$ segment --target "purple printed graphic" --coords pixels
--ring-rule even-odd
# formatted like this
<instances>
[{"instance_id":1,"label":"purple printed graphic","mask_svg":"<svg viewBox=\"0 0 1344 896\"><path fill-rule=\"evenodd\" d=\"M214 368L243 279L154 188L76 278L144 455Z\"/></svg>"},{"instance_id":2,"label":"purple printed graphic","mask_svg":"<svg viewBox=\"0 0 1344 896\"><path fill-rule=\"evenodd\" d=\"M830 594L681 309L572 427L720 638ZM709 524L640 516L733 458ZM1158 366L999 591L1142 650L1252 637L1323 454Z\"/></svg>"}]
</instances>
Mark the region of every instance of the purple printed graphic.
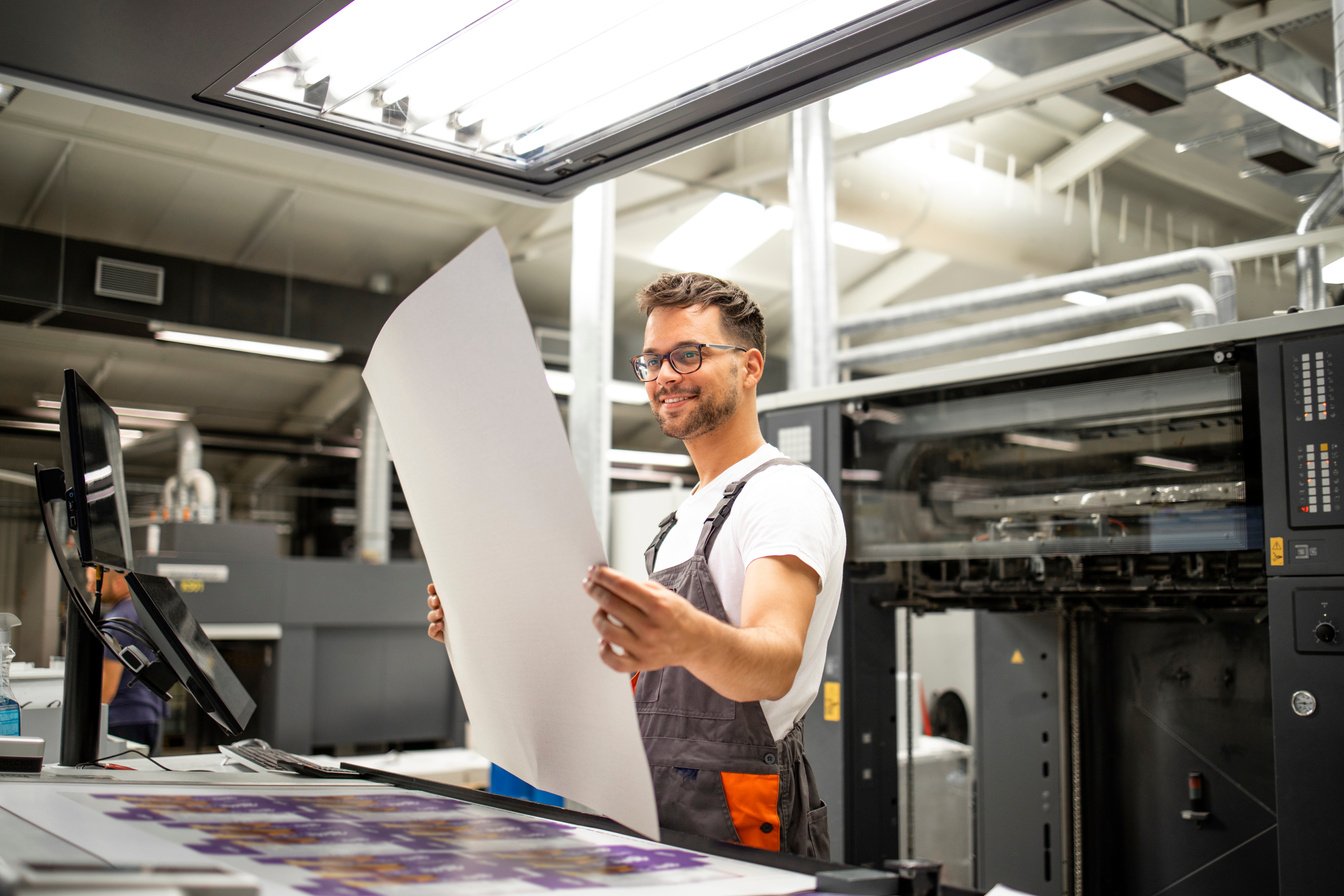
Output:
<instances>
[{"instance_id":1,"label":"purple printed graphic","mask_svg":"<svg viewBox=\"0 0 1344 896\"><path fill-rule=\"evenodd\" d=\"M638 876L661 871L680 871L704 867L708 860L696 854L676 850L627 846L601 846L580 848L467 854L351 855L293 858L266 858L258 861L305 870L317 878L296 888L313 896L366 896L387 887L450 881L455 885L508 882L549 890L560 890L609 886L639 885Z\"/></svg>"},{"instance_id":2,"label":"purple printed graphic","mask_svg":"<svg viewBox=\"0 0 1344 896\"><path fill-rule=\"evenodd\" d=\"M403 792L306 794L291 790L283 795L225 792L202 795L129 793L92 795L108 817L141 823L199 854L218 857L254 873L267 866L287 888L313 896L372 896L427 884L450 885L454 892L494 896L587 888L643 886L718 880L739 876L716 866L708 856L639 842L593 843L593 834L563 823L493 810L445 797Z\"/></svg>"},{"instance_id":3,"label":"purple printed graphic","mask_svg":"<svg viewBox=\"0 0 1344 896\"><path fill-rule=\"evenodd\" d=\"M122 820L170 822L183 815L289 814L294 811L288 798L249 794L193 795L169 794L129 794L95 793L91 797L100 800L115 800L123 804L124 808L108 813L109 817Z\"/></svg>"}]
</instances>

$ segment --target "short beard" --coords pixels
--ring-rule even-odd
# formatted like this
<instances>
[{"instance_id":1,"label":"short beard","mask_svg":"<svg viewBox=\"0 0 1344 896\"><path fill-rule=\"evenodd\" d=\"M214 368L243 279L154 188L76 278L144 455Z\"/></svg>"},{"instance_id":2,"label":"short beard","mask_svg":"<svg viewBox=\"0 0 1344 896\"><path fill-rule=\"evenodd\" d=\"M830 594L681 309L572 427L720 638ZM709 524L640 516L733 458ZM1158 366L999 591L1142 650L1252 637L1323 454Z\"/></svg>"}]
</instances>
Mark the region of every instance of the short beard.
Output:
<instances>
[{"instance_id":1,"label":"short beard","mask_svg":"<svg viewBox=\"0 0 1344 896\"><path fill-rule=\"evenodd\" d=\"M728 390L722 400L706 399L704 389L696 393L698 404L696 409L693 413L675 421L666 420L658 411L656 403L653 411L662 432L670 437L685 441L699 437L718 427L728 420L736 413L739 403L739 397L736 391Z\"/></svg>"}]
</instances>

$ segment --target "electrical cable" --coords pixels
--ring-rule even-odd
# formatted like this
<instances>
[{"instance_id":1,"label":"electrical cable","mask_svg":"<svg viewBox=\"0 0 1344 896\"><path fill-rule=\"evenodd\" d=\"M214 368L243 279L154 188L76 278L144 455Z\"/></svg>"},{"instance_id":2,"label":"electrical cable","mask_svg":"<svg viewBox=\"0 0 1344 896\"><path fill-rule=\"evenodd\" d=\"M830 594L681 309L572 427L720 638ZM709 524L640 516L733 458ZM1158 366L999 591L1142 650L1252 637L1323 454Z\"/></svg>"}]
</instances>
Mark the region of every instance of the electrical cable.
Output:
<instances>
[{"instance_id":1,"label":"electrical cable","mask_svg":"<svg viewBox=\"0 0 1344 896\"><path fill-rule=\"evenodd\" d=\"M122 756L129 754L133 754L145 759L152 763L159 768L166 771L173 771L170 768L157 761L146 752L135 749L127 749L115 753L100 757L91 762L78 764L75 768L94 768L101 767L101 763Z\"/></svg>"}]
</instances>

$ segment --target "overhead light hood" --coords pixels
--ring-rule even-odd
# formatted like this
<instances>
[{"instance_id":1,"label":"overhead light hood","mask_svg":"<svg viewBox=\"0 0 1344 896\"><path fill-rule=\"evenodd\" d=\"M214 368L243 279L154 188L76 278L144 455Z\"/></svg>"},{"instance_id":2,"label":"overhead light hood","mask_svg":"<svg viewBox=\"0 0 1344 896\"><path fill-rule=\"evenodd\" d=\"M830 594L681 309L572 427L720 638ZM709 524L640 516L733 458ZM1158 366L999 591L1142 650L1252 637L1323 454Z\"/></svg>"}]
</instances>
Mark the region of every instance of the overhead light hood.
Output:
<instances>
[{"instance_id":1,"label":"overhead light hood","mask_svg":"<svg viewBox=\"0 0 1344 896\"><path fill-rule=\"evenodd\" d=\"M987 32L1049 4L1051 0L741 0L590 0L572 5L546 0L474 0L441 5L405 0L354 0L322 3L302 22L271 37L196 97L223 109L299 127L308 135L428 165L491 187L542 198L563 199L592 183L785 112Z\"/></svg>"}]
</instances>

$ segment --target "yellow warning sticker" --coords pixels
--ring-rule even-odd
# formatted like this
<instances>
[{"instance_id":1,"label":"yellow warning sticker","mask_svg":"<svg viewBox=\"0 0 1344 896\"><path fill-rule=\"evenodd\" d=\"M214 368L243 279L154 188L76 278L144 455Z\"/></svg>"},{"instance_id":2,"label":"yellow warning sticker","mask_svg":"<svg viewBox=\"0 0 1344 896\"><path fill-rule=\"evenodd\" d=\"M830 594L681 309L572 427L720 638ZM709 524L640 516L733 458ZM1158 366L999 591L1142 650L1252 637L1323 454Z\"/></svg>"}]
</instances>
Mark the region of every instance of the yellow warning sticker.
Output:
<instances>
[{"instance_id":1,"label":"yellow warning sticker","mask_svg":"<svg viewBox=\"0 0 1344 896\"><path fill-rule=\"evenodd\" d=\"M840 683L836 681L824 681L823 686L823 717L825 721L838 722L841 716L840 703Z\"/></svg>"},{"instance_id":2,"label":"yellow warning sticker","mask_svg":"<svg viewBox=\"0 0 1344 896\"><path fill-rule=\"evenodd\" d=\"M1284 539L1281 537L1271 537L1269 540L1269 558L1271 566L1281 566L1285 565L1285 560Z\"/></svg>"},{"instance_id":3,"label":"yellow warning sticker","mask_svg":"<svg viewBox=\"0 0 1344 896\"><path fill-rule=\"evenodd\" d=\"M1020 650L1014 650L1011 659L1011 664L1025 664L1024 656Z\"/></svg>"}]
</instances>

